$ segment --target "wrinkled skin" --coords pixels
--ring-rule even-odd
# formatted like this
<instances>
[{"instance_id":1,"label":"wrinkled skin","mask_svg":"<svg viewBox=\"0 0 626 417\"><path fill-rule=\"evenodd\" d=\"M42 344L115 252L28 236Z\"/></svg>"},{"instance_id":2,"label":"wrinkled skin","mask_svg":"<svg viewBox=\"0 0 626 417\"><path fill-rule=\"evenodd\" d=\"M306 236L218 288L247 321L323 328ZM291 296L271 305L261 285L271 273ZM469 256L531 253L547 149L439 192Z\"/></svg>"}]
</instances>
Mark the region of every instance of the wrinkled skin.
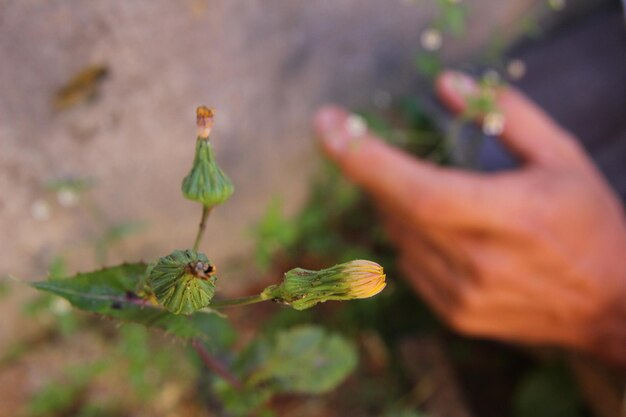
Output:
<instances>
[{"instance_id":1,"label":"wrinkled skin","mask_svg":"<svg viewBox=\"0 0 626 417\"><path fill-rule=\"evenodd\" d=\"M496 101L505 118L501 141L523 161L519 169L496 173L479 173L439 167L412 157L368 133L356 134L346 122L348 115L343 109L333 106L323 107L316 116L315 127L327 155L337 163L347 177L370 193L380 208L381 218L400 253L399 261L410 282L429 305L453 328L465 334L533 345L552 345L593 353L617 365L626 366L626 223L623 206L574 138L519 92L508 87L497 91ZM463 112L467 99L477 91L473 80L460 73L446 72L437 79L437 91L443 102L455 112Z\"/></svg>"}]
</instances>

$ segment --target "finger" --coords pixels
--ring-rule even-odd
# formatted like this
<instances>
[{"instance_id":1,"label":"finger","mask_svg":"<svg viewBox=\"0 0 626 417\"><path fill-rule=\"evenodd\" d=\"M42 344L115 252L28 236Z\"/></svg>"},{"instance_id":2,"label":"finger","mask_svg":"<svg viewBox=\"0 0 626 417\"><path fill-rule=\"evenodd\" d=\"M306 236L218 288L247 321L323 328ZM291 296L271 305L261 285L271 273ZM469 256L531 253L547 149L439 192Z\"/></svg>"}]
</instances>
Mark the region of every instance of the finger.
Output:
<instances>
[{"instance_id":1,"label":"finger","mask_svg":"<svg viewBox=\"0 0 626 417\"><path fill-rule=\"evenodd\" d=\"M552 119L540 108L523 94L510 87L503 87L496 92L496 104L504 119L504 125L501 138L506 145L526 162L550 165L568 163L579 163L586 159L576 140ZM436 82L436 89L443 102L455 112L462 112L467 109L468 98L481 96L481 89L472 78L460 72L447 71L440 75Z\"/></svg>"},{"instance_id":2,"label":"finger","mask_svg":"<svg viewBox=\"0 0 626 417\"><path fill-rule=\"evenodd\" d=\"M327 107L320 110L316 116L315 127L326 153L335 160L346 176L380 199L393 206L402 215L414 220L444 224L473 226L482 228L492 226L500 228L510 223L510 200L504 197L510 189L507 174L487 177L481 174L451 169L445 169L414 158L404 152L385 143L381 139L369 134L361 128L355 129L354 118L338 107Z\"/></svg>"},{"instance_id":3,"label":"finger","mask_svg":"<svg viewBox=\"0 0 626 417\"><path fill-rule=\"evenodd\" d=\"M441 265L433 264L422 256L417 258L407 253L401 259L400 265L409 282L438 315L455 330L468 335L487 337L527 344L566 344L570 346L580 346L581 341L579 332L564 319L547 317L545 312L526 304L517 294L505 291L492 292L488 294L481 294L478 289L465 285L457 279L451 279L450 272L442 269ZM554 323L558 323L559 332L554 331Z\"/></svg>"},{"instance_id":4,"label":"finger","mask_svg":"<svg viewBox=\"0 0 626 417\"><path fill-rule=\"evenodd\" d=\"M476 284L486 290L499 289L517 294L524 303L527 310L537 307L545 316L555 320L575 322L591 314L589 303L581 294L580 287L575 284L565 280L546 279L542 277L550 275L551 265L533 263L532 260L538 258L531 255L533 248L522 242L499 237L495 238L488 236L474 236L466 234L456 236L455 243L459 250L463 252L474 266L474 270L477 275ZM548 303L537 303L536 300L547 300L553 300Z\"/></svg>"}]
</instances>

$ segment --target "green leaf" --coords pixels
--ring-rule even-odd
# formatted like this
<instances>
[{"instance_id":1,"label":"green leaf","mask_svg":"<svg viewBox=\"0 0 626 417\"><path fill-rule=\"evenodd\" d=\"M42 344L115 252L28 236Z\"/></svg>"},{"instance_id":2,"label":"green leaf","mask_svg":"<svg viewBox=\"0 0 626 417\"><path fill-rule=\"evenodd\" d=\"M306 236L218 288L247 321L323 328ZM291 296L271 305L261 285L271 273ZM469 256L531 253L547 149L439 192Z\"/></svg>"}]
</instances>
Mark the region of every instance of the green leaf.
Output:
<instances>
[{"instance_id":1,"label":"green leaf","mask_svg":"<svg viewBox=\"0 0 626 417\"><path fill-rule=\"evenodd\" d=\"M213 312L198 312L189 316L174 315L138 296L137 292L142 289L144 279L148 266L143 263L121 265L87 273L81 273L73 277L36 282L30 285L40 290L60 296L66 299L76 308L127 321L139 323L149 327L156 327L181 338L199 338L205 341L211 346L226 346L234 340L234 333L227 321Z\"/></svg>"},{"instance_id":2,"label":"green leaf","mask_svg":"<svg viewBox=\"0 0 626 417\"><path fill-rule=\"evenodd\" d=\"M280 332L272 337L263 337L254 342L245 350L237 361L236 368L242 375L247 386L258 387L270 387L276 392L284 392L318 394L326 392L336 387L353 371L357 364L357 354L354 346L341 336L326 332L323 328L314 326L302 326Z\"/></svg>"}]
</instances>

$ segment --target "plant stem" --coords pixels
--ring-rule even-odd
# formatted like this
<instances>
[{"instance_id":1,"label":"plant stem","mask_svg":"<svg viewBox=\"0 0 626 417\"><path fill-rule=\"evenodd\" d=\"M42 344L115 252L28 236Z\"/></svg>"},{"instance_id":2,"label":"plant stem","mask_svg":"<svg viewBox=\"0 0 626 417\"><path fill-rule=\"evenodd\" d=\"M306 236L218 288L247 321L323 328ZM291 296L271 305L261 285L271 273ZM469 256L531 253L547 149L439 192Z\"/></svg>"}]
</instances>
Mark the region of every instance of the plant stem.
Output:
<instances>
[{"instance_id":1,"label":"plant stem","mask_svg":"<svg viewBox=\"0 0 626 417\"><path fill-rule=\"evenodd\" d=\"M206 226L207 220L210 214L212 207L207 206L203 205L202 215L197 234L193 247L193 251L197 251L201 242Z\"/></svg>"},{"instance_id":2,"label":"plant stem","mask_svg":"<svg viewBox=\"0 0 626 417\"><path fill-rule=\"evenodd\" d=\"M257 295L249 296L237 298L230 299L216 300L212 300L209 307L217 309L238 306L242 306L262 302L271 299L266 297L261 294Z\"/></svg>"},{"instance_id":3,"label":"plant stem","mask_svg":"<svg viewBox=\"0 0 626 417\"><path fill-rule=\"evenodd\" d=\"M206 367L210 370L214 372L236 389L239 390L243 389L243 385L239 379L227 369L227 367L210 353L199 339L192 339L192 345L193 347Z\"/></svg>"}]
</instances>

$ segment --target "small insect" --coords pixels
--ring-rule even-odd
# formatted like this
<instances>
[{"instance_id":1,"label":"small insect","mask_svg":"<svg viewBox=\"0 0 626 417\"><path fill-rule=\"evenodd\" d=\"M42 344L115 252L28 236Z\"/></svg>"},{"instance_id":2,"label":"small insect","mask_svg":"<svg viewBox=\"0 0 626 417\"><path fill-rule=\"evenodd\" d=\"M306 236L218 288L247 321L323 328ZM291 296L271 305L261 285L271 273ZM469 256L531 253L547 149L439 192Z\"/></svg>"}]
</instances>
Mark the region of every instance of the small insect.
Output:
<instances>
[{"instance_id":1,"label":"small insect","mask_svg":"<svg viewBox=\"0 0 626 417\"><path fill-rule=\"evenodd\" d=\"M81 103L94 99L98 95L100 83L107 77L109 71L107 67L103 65L93 65L85 68L76 74L63 86L56 92L54 100L54 105L57 110L62 110L67 109Z\"/></svg>"}]
</instances>

